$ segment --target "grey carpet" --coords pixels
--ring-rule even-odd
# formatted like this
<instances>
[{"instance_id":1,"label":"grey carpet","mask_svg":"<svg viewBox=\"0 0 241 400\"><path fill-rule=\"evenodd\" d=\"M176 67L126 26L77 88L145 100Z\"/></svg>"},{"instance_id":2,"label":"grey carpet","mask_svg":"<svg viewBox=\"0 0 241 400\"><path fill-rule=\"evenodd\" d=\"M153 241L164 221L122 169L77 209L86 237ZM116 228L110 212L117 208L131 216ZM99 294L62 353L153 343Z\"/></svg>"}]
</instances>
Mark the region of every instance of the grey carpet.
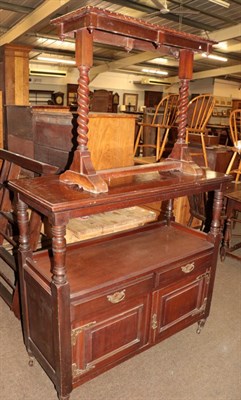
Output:
<instances>
[{"instance_id":1,"label":"grey carpet","mask_svg":"<svg viewBox=\"0 0 241 400\"><path fill-rule=\"evenodd\" d=\"M71 400L196 400L241 400L241 262L228 257L223 264L219 261L210 317L200 335L195 334L196 326L192 326L107 372L74 390L71 396ZM22 341L20 324L0 298L0 398L6 400L57 400L56 392L51 382L36 361L34 367L28 367L28 357Z\"/></svg>"}]
</instances>

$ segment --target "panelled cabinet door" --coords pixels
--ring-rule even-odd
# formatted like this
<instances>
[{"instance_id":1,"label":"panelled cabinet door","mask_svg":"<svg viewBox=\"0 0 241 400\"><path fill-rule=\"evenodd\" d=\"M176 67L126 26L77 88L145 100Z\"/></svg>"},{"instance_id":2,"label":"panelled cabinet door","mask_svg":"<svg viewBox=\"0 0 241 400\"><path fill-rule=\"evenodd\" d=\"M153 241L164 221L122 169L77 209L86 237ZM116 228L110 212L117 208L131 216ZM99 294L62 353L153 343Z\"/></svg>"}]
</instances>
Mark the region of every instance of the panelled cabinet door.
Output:
<instances>
[{"instance_id":1,"label":"panelled cabinet door","mask_svg":"<svg viewBox=\"0 0 241 400\"><path fill-rule=\"evenodd\" d=\"M73 381L78 381L84 375L94 369L100 368L117 361L145 345L148 339L149 323L149 313L150 309L149 300L150 295L146 295L141 298L132 301L122 306L116 304L112 304L113 308L113 312L107 312L100 314L97 313L90 321L75 322L72 332L72 373Z\"/></svg>"},{"instance_id":2,"label":"panelled cabinet door","mask_svg":"<svg viewBox=\"0 0 241 400\"><path fill-rule=\"evenodd\" d=\"M184 281L180 281L165 288L159 290L153 293L153 304L151 322L152 341L160 340L178 331L194 322L202 318L205 313L207 302L208 291L210 278L210 270L208 269L203 274L196 276Z\"/></svg>"}]
</instances>

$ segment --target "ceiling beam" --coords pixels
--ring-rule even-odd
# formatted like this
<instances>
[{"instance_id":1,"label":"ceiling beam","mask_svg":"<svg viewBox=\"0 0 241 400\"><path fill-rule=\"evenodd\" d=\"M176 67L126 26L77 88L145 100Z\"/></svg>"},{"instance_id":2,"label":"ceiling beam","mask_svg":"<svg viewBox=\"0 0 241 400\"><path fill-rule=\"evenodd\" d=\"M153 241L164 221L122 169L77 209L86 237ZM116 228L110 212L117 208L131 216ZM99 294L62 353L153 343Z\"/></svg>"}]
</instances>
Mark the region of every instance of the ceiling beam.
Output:
<instances>
[{"instance_id":1,"label":"ceiling beam","mask_svg":"<svg viewBox=\"0 0 241 400\"><path fill-rule=\"evenodd\" d=\"M236 38L241 36L241 23L238 24L230 26L232 27L222 29L209 33L209 39L219 42Z\"/></svg>"},{"instance_id":2,"label":"ceiling beam","mask_svg":"<svg viewBox=\"0 0 241 400\"><path fill-rule=\"evenodd\" d=\"M20 36L24 34L30 29L43 20L51 15L62 7L66 4L72 0L45 0L42 4L25 17L17 24L0 37L0 46L5 44L10 43L16 39Z\"/></svg>"},{"instance_id":3,"label":"ceiling beam","mask_svg":"<svg viewBox=\"0 0 241 400\"><path fill-rule=\"evenodd\" d=\"M234 65L236 66L232 66L219 68L198 72L193 74L192 80L193 80L216 77L233 74L240 74L241 72L241 65ZM169 78L164 78L163 81L171 84L180 82L178 77L171 77Z\"/></svg>"},{"instance_id":4,"label":"ceiling beam","mask_svg":"<svg viewBox=\"0 0 241 400\"><path fill-rule=\"evenodd\" d=\"M233 45L228 45L228 47L226 51L225 49L225 53L227 50L227 53L231 52L230 53L234 52L238 53L236 52L241 52L241 42Z\"/></svg>"},{"instance_id":5,"label":"ceiling beam","mask_svg":"<svg viewBox=\"0 0 241 400\"><path fill-rule=\"evenodd\" d=\"M0 9L7 10L7 11L11 11L20 13L27 14L33 11L33 8L24 6L11 3L7 3L3 1L0 1Z\"/></svg>"},{"instance_id":6,"label":"ceiling beam","mask_svg":"<svg viewBox=\"0 0 241 400\"><path fill-rule=\"evenodd\" d=\"M145 52L126 57L112 62L106 63L102 65L95 67L91 68L89 76L90 76L90 81L92 81L95 77L101 73L108 71L111 71L137 64L157 57L157 56L156 52L150 52L152 51L148 52Z\"/></svg>"}]
</instances>

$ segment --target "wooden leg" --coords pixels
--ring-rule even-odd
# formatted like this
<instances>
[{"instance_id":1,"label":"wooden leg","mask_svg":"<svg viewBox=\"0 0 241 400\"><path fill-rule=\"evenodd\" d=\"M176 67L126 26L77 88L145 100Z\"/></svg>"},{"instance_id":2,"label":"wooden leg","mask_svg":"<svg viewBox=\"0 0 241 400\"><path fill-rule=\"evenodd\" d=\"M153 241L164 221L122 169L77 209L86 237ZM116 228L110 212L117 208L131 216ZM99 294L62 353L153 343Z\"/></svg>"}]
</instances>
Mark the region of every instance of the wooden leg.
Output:
<instances>
[{"instance_id":1,"label":"wooden leg","mask_svg":"<svg viewBox=\"0 0 241 400\"><path fill-rule=\"evenodd\" d=\"M168 136L169 130L169 128L168 128L165 133L163 139L163 140L159 154L159 160L160 160L164 151Z\"/></svg>"},{"instance_id":2,"label":"wooden leg","mask_svg":"<svg viewBox=\"0 0 241 400\"><path fill-rule=\"evenodd\" d=\"M201 133L201 137L202 147L204 162L206 168L208 168L208 164L206 150L204 137L202 131Z\"/></svg>"},{"instance_id":3,"label":"wooden leg","mask_svg":"<svg viewBox=\"0 0 241 400\"><path fill-rule=\"evenodd\" d=\"M227 168L226 173L227 174L229 174L231 170L237 154L235 151L234 153Z\"/></svg>"},{"instance_id":4,"label":"wooden leg","mask_svg":"<svg viewBox=\"0 0 241 400\"><path fill-rule=\"evenodd\" d=\"M17 280L15 287L15 289L13 295L11 309L16 317L19 319L20 319L20 307L19 290L19 284Z\"/></svg>"},{"instance_id":5,"label":"wooden leg","mask_svg":"<svg viewBox=\"0 0 241 400\"><path fill-rule=\"evenodd\" d=\"M224 261L226 257L226 250L229 246L230 241L231 237L231 217L232 213L229 212L227 216L226 223L226 224L223 241L222 245L220 249L220 255L221 261Z\"/></svg>"},{"instance_id":6,"label":"wooden leg","mask_svg":"<svg viewBox=\"0 0 241 400\"><path fill-rule=\"evenodd\" d=\"M241 161L240 159L239 165L237 170L235 182L238 182L239 180L239 179L241 172Z\"/></svg>"},{"instance_id":7,"label":"wooden leg","mask_svg":"<svg viewBox=\"0 0 241 400\"><path fill-rule=\"evenodd\" d=\"M70 396L71 395L63 396L59 394L58 397L59 400L69 400Z\"/></svg>"}]
</instances>

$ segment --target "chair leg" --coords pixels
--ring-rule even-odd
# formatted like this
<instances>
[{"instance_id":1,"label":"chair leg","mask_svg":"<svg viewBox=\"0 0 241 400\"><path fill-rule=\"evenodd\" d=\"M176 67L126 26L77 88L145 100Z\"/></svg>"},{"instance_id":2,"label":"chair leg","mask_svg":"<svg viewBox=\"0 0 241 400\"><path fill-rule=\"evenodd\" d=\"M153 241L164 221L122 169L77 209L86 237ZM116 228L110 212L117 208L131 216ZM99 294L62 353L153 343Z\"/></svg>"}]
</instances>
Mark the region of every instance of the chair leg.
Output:
<instances>
[{"instance_id":1,"label":"chair leg","mask_svg":"<svg viewBox=\"0 0 241 400\"><path fill-rule=\"evenodd\" d=\"M239 179L241 172L241 160L240 160L238 168L236 175L235 183L236 182L240 181L239 180Z\"/></svg>"},{"instance_id":2,"label":"chair leg","mask_svg":"<svg viewBox=\"0 0 241 400\"><path fill-rule=\"evenodd\" d=\"M160 141L160 132L161 134L160 129L160 127L158 127L157 130L156 146L156 155L155 159L156 157L156 162L158 161L159 157Z\"/></svg>"},{"instance_id":3,"label":"chair leg","mask_svg":"<svg viewBox=\"0 0 241 400\"><path fill-rule=\"evenodd\" d=\"M226 171L226 174L229 174L231 170L235 160L237 154L238 153L234 152L229 164Z\"/></svg>"},{"instance_id":4,"label":"chair leg","mask_svg":"<svg viewBox=\"0 0 241 400\"><path fill-rule=\"evenodd\" d=\"M137 135L134 147L134 155L135 157L138 148L141 137L142 131L143 131L143 127L141 126Z\"/></svg>"},{"instance_id":5,"label":"chair leg","mask_svg":"<svg viewBox=\"0 0 241 400\"><path fill-rule=\"evenodd\" d=\"M208 167L208 163L207 158L206 149L204 137L203 133L201 131L201 138L202 148L204 160L204 163L206 168Z\"/></svg>"},{"instance_id":6,"label":"chair leg","mask_svg":"<svg viewBox=\"0 0 241 400\"><path fill-rule=\"evenodd\" d=\"M169 128L168 128L165 133L164 135L162 144L160 149L159 156L159 160L160 160L164 151L168 136L169 130Z\"/></svg>"}]
</instances>

